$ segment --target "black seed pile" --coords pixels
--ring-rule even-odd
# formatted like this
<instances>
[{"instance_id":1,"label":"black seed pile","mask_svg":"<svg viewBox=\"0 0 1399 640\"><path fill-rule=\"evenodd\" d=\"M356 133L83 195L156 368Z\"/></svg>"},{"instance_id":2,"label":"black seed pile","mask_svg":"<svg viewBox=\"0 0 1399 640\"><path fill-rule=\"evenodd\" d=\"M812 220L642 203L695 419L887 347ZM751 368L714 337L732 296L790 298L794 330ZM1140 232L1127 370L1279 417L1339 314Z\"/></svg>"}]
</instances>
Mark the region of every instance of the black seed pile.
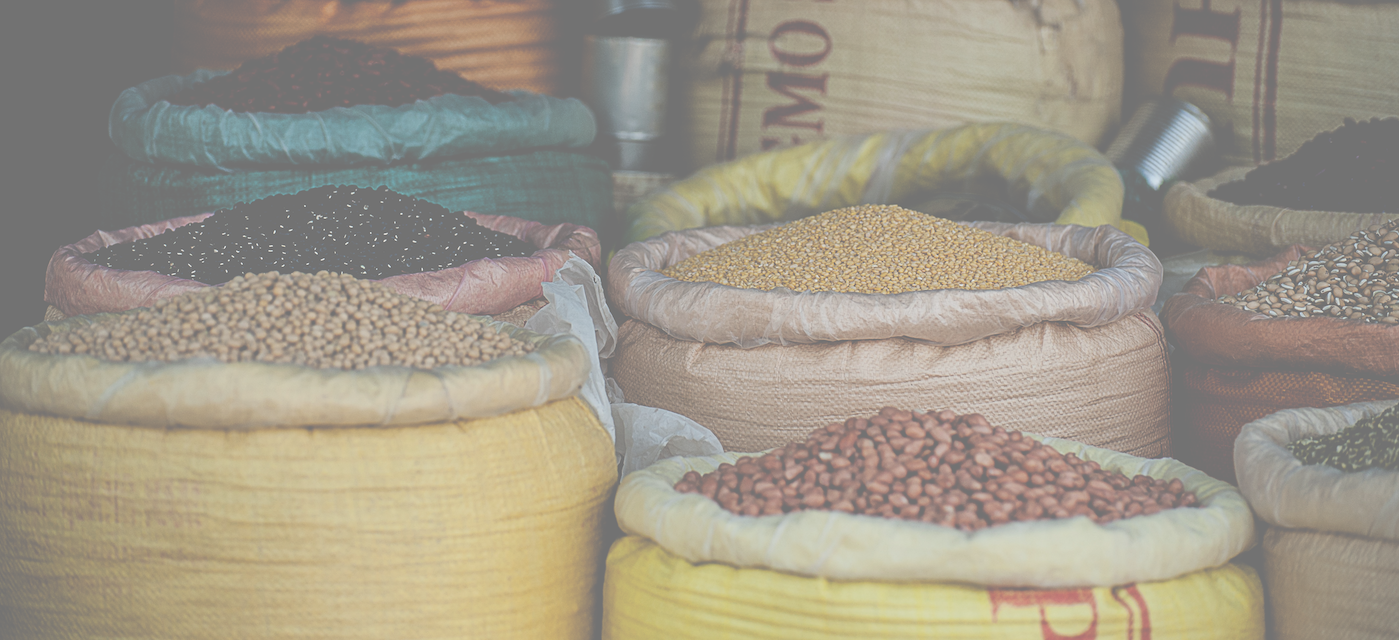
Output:
<instances>
[{"instance_id":1,"label":"black seed pile","mask_svg":"<svg viewBox=\"0 0 1399 640\"><path fill-rule=\"evenodd\" d=\"M1399 404L1373 416L1362 420L1333 434L1302 439L1288 444L1287 448L1304 465L1326 465L1347 473L1376 468L1399 471Z\"/></svg>"},{"instance_id":2,"label":"black seed pile","mask_svg":"<svg viewBox=\"0 0 1399 640\"><path fill-rule=\"evenodd\" d=\"M215 106L239 112L304 113L360 104L397 106L449 93L481 97L492 104L510 101L513 97L470 81L451 71L438 69L432 61L422 57L402 55L395 50L328 36L315 36L268 56L248 61L232 72L189 87L167 99L172 105Z\"/></svg>"},{"instance_id":3,"label":"black seed pile","mask_svg":"<svg viewBox=\"0 0 1399 640\"><path fill-rule=\"evenodd\" d=\"M1357 122L1347 117L1340 128L1319 134L1298 148L1292 155L1249 171L1242 180L1221 185L1207 195L1214 198L1241 205L1265 205L1302 210L1365 213L1386 213L1399 211L1399 118L1389 117Z\"/></svg>"},{"instance_id":4,"label":"black seed pile","mask_svg":"<svg viewBox=\"0 0 1399 640\"><path fill-rule=\"evenodd\" d=\"M150 271L210 284L221 284L246 273L331 271L368 279L451 268L476 259L529 256L535 248L514 236L489 230L467 216L426 201L391 191L385 187L370 189L353 186L325 186L290 195L278 195L218 211L201 222L189 224L146 239L107 247L85 255L94 264L125 270Z\"/></svg>"}]
</instances>

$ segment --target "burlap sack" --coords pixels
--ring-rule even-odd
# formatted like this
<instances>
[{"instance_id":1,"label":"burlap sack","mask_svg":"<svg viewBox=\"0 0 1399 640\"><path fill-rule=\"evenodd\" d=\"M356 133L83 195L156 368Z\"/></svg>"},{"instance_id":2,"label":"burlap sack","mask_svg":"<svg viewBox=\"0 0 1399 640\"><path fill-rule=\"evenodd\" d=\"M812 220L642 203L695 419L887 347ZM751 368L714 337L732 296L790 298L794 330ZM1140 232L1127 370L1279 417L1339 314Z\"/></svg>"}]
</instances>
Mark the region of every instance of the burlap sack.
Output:
<instances>
[{"instance_id":1,"label":"burlap sack","mask_svg":"<svg viewBox=\"0 0 1399 640\"><path fill-rule=\"evenodd\" d=\"M387 277L378 282L401 294L431 301L450 311L480 315L500 314L542 296L542 283L551 281L559 268L574 254L593 265L599 265L601 248L596 232L589 228L570 224L547 225L518 218L463 212L485 227L523 239L538 249L529 257L482 259L444 270ZM106 268L89 262L82 255L107 246L149 237L214 215L206 213L108 232L99 231L78 242L59 248L51 258L46 275L45 300L66 316L122 311L151 305L157 300L204 288L209 285L148 271L136 272Z\"/></svg>"},{"instance_id":2,"label":"burlap sack","mask_svg":"<svg viewBox=\"0 0 1399 640\"><path fill-rule=\"evenodd\" d=\"M591 638L605 510L617 478L613 443L590 407L575 395L588 373L588 352L571 336L548 337L499 324L508 334L538 345L531 356L425 371L382 366L363 371L316 370L290 365L198 361L128 364L29 352L26 347L41 335L102 317L87 316L21 330L0 345L0 585L0 634L7 638L424 638Z\"/></svg>"},{"instance_id":3,"label":"burlap sack","mask_svg":"<svg viewBox=\"0 0 1399 640\"><path fill-rule=\"evenodd\" d=\"M274 53L318 33L355 40L434 60L438 68L455 71L466 78L499 90L520 89L547 94L556 93L560 83L560 5L550 0L413 0L409 2L317 0L296 0L251 4L238 0L180 0L173 3L173 61L180 74L200 69L233 69L246 61Z\"/></svg>"},{"instance_id":4,"label":"burlap sack","mask_svg":"<svg viewBox=\"0 0 1399 640\"><path fill-rule=\"evenodd\" d=\"M1313 135L1339 127L1344 118L1365 119L1399 114L1399 47L1394 46L1395 33L1399 31L1399 4L1388 0L1263 0L1256 2L1209 2L1205 0L1146 0L1122 4L1126 39L1126 77L1130 78L1128 106L1154 95L1172 95L1198 106L1214 121L1227 164L1251 166L1288 156Z\"/></svg>"},{"instance_id":5,"label":"burlap sack","mask_svg":"<svg viewBox=\"0 0 1399 640\"><path fill-rule=\"evenodd\" d=\"M700 0L701 15L691 46L696 50L688 74L689 142L695 167L731 160L758 151L836 136L895 130L942 128L973 122L1010 121L1056 130L1095 146L1117 125L1121 110L1123 33L1117 4L1109 0L1010 2L908 0L891 4L836 2L751 2L747 0Z\"/></svg>"},{"instance_id":6,"label":"burlap sack","mask_svg":"<svg viewBox=\"0 0 1399 640\"><path fill-rule=\"evenodd\" d=\"M1259 257L1270 256L1295 244L1321 246L1344 239L1356 231L1399 217L1399 212L1372 214L1299 210L1264 205L1238 205L1209 197L1209 193L1221 185L1243 179L1251 167L1235 167L1195 182L1178 182L1167 191L1163 204L1165 220L1182 240L1191 244L1224 252L1247 254Z\"/></svg>"},{"instance_id":7,"label":"burlap sack","mask_svg":"<svg viewBox=\"0 0 1399 640\"><path fill-rule=\"evenodd\" d=\"M1233 442L1245 424L1283 409L1329 406L1399 397L1399 330L1376 324L1325 318L1294 318L1268 319L1212 300L1244 291L1282 270L1286 264L1311 250L1302 246L1294 246L1268 260L1242 265L1206 266L1162 307L1162 318L1172 342L1179 349L1173 363L1174 453L1178 458L1223 480L1234 482Z\"/></svg>"},{"instance_id":8,"label":"burlap sack","mask_svg":"<svg viewBox=\"0 0 1399 640\"><path fill-rule=\"evenodd\" d=\"M1392 400L1321 409L1286 410L1244 426L1233 452L1241 490L1257 515L1271 525L1264 537L1264 579L1269 595L1269 628L1278 640L1329 638L1353 640L1393 638L1399 627L1399 501L1399 472L1377 469L1348 474L1324 465L1302 465L1284 446L1303 437L1331 434L1394 405Z\"/></svg>"},{"instance_id":9,"label":"burlap sack","mask_svg":"<svg viewBox=\"0 0 1399 640\"><path fill-rule=\"evenodd\" d=\"M972 223L977 226L1096 264L1100 270L1077 282L1046 282L1000 291L943 290L883 295L742 290L708 283L681 282L657 273L684 258L766 227L722 227L670 233L626 247L614 256L609 273L610 290L621 311L632 319L622 326L612 372L628 401L678 412L711 429L729 451L758 451L803 438L811 429L854 416L872 414L885 405L939 408L981 413L1000 426L1067 438L1148 458L1168 455L1169 374L1164 333L1150 308L1161 279L1161 265L1147 249L1111 227Z\"/></svg>"}]
</instances>

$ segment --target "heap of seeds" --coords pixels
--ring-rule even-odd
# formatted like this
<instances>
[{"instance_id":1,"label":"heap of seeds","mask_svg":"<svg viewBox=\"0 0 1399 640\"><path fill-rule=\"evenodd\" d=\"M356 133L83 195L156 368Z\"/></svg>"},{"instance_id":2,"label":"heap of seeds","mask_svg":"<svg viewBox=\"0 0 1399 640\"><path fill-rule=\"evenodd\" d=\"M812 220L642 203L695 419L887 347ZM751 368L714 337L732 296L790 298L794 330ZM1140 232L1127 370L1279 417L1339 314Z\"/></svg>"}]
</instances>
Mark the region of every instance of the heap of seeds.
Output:
<instances>
[{"instance_id":1,"label":"heap of seeds","mask_svg":"<svg viewBox=\"0 0 1399 640\"><path fill-rule=\"evenodd\" d=\"M1283 271L1270 277L1250 290L1220 297L1217 301L1248 311L1274 317L1328 317L1386 324L1399 324L1399 219L1382 225L1376 225L1289 263Z\"/></svg>"},{"instance_id":2,"label":"heap of seeds","mask_svg":"<svg viewBox=\"0 0 1399 640\"><path fill-rule=\"evenodd\" d=\"M117 316L106 321L49 334L30 345L30 351L55 354L84 354L114 362L175 361L196 358L212 358L224 362L288 363L318 368L353 369L389 365L428 369L448 365L472 366L501 357L530 353L533 347L487 327L480 318L446 311L432 303L395 293L381 285L333 273L279 275L275 272L240 276L226 284L161 300L153 307Z\"/></svg>"},{"instance_id":3,"label":"heap of seeds","mask_svg":"<svg viewBox=\"0 0 1399 640\"><path fill-rule=\"evenodd\" d=\"M992 426L981 414L958 415L951 411L922 413L887 407L870 419L854 418L814 430L805 442L793 443L758 457L744 456L709 473L687 472L674 487L681 493L697 493L714 500L727 511L746 516L778 515L807 510L827 510L932 523L969 531L1012 522L1070 518L1083 515L1100 524L1197 504L1196 494L1184 490L1183 482L1105 471L1097 463L1061 453L1018 432Z\"/></svg>"},{"instance_id":4,"label":"heap of seeds","mask_svg":"<svg viewBox=\"0 0 1399 640\"><path fill-rule=\"evenodd\" d=\"M1363 419L1333 434L1306 438L1289 443L1286 448L1304 465L1326 465L1344 472L1357 472L1372 468L1376 468L1399 471L1399 404L1371 417Z\"/></svg>"},{"instance_id":5,"label":"heap of seeds","mask_svg":"<svg viewBox=\"0 0 1399 640\"><path fill-rule=\"evenodd\" d=\"M156 272L209 284L220 284L247 272L342 272L363 279L448 269L476 259L529 256L535 248L512 235L489 230L462 213L453 213L436 204L380 188L376 190L350 186L324 186L291 195L277 195L219 211L201 222L189 224L150 238L109 246L86 255L92 263L119 269Z\"/></svg>"},{"instance_id":6,"label":"heap of seeds","mask_svg":"<svg viewBox=\"0 0 1399 640\"><path fill-rule=\"evenodd\" d=\"M415 56L405 56L394 50L327 36L315 36L271 55L246 62L233 72L188 87L167 99L173 105L212 105L238 112L304 113L361 104L397 106L449 93L482 98L493 104L512 100L511 96L489 89L449 71L437 69L433 61Z\"/></svg>"},{"instance_id":7,"label":"heap of seeds","mask_svg":"<svg viewBox=\"0 0 1399 640\"><path fill-rule=\"evenodd\" d=\"M1077 280L1095 270L1088 264L1039 247L939 218L889 205L865 205L836 210L805 218L707 250L662 271L664 275L691 282L711 282L746 289L890 294L937 289L987 290L1014 287L1050 280Z\"/></svg>"}]
</instances>

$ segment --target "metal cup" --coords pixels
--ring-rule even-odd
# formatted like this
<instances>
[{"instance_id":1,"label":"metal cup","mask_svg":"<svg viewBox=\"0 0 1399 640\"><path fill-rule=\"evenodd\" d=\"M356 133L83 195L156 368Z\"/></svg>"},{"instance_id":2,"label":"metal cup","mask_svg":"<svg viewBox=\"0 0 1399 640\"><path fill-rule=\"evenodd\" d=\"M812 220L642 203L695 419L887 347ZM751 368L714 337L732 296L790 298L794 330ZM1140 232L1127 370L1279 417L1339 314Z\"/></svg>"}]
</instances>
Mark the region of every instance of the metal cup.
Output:
<instances>
[{"instance_id":1,"label":"metal cup","mask_svg":"<svg viewBox=\"0 0 1399 640\"><path fill-rule=\"evenodd\" d=\"M621 170L656 171L655 164L664 162L662 140L665 133L671 44L665 40L634 38L588 36L585 40L583 59L583 100L593 109L598 121L600 142L606 142L612 147L610 155L615 167Z\"/></svg>"},{"instance_id":2,"label":"metal cup","mask_svg":"<svg viewBox=\"0 0 1399 640\"><path fill-rule=\"evenodd\" d=\"M1184 177L1196 163L1209 157L1215 146L1209 119L1197 106L1172 97L1158 97L1140 105L1104 154L1121 170L1138 174L1152 190L1159 190L1164 183Z\"/></svg>"}]
</instances>

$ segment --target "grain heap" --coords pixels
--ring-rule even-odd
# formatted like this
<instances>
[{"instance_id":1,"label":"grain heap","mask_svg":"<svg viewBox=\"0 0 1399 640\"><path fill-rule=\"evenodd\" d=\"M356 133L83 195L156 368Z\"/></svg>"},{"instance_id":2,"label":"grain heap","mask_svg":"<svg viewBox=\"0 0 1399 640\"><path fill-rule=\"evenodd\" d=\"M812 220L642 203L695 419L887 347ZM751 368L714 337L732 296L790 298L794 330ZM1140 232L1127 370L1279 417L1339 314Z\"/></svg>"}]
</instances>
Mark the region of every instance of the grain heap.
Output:
<instances>
[{"instance_id":1,"label":"grain heap","mask_svg":"<svg viewBox=\"0 0 1399 640\"><path fill-rule=\"evenodd\" d=\"M392 292L378 284L328 272L283 275L273 272L236 277L225 285L160 300L155 307L128 313L86 326L50 334L29 345L31 351L61 354L85 354L115 362L174 361L192 358L213 358L223 362L260 362L296 364L319 368L363 369L381 364L429 369L448 365L471 366L503 357L529 353L533 348L489 327L478 318L446 311L439 306Z\"/></svg>"},{"instance_id":2,"label":"grain heap","mask_svg":"<svg viewBox=\"0 0 1399 640\"><path fill-rule=\"evenodd\" d=\"M446 269L478 259L530 255L535 248L516 237L487 229L463 213L453 213L434 203L391 191L386 187L370 189L353 186L324 186L289 195L276 195L220 210L201 222L188 224L153 237L106 247L87 255L90 261L103 266L136 271L151 271L210 284L220 284L246 272L315 272L324 270L347 273L358 278L376 278Z\"/></svg>"},{"instance_id":3,"label":"grain heap","mask_svg":"<svg viewBox=\"0 0 1399 640\"><path fill-rule=\"evenodd\" d=\"M830 510L928 522L970 531L1011 522L1087 516L1099 524L1196 504L1196 495L1184 491L1181 479L1164 480L1105 471L1097 463L1059 452L1016 431L991 426L981 414L958 415L949 410L926 414L886 407L870 419L854 418L813 431L804 443L793 443L758 457L745 457L703 475L690 470L674 487L682 493L699 493L717 501L725 510L747 516L774 515L806 510Z\"/></svg>"},{"instance_id":4,"label":"grain heap","mask_svg":"<svg viewBox=\"0 0 1399 640\"><path fill-rule=\"evenodd\" d=\"M1288 316L1303 317L1326 316L1374 323L1399 324L1399 252L1399 219L1352 234L1349 238L1289 262L1286 268L1249 290L1233 295L1220 296L1217 301L1248 311L1274 317Z\"/></svg>"},{"instance_id":5,"label":"grain heap","mask_svg":"<svg viewBox=\"0 0 1399 640\"><path fill-rule=\"evenodd\" d=\"M397 106L449 93L481 97L491 104L512 100L511 96L466 80L452 71L440 70L427 58L402 55L396 50L328 36L318 35L288 47L274 54L248 61L230 73L188 87L167 99L173 105L211 105L238 112L304 113L360 104Z\"/></svg>"},{"instance_id":6,"label":"grain heap","mask_svg":"<svg viewBox=\"0 0 1399 640\"><path fill-rule=\"evenodd\" d=\"M1078 280L1095 269L1084 262L1036 246L943 219L889 205L864 205L826 212L745 237L705 251L662 271L664 275L691 282L711 282L744 289L842 292L849 293L889 294L942 289L985 290L1010 288L1051 280Z\"/></svg>"},{"instance_id":7,"label":"grain heap","mask_svg":"<svg viewBox=\"0 0 1399 640\"><path fill-rule=\"evenodd\" d=\"M1358 472L1373 468L1399 471L1399 404L1332 434L1311 436L1288 443L1287 448L1303 465L1326 465L1348 473Z\"/></svg>"}]
</instances>

